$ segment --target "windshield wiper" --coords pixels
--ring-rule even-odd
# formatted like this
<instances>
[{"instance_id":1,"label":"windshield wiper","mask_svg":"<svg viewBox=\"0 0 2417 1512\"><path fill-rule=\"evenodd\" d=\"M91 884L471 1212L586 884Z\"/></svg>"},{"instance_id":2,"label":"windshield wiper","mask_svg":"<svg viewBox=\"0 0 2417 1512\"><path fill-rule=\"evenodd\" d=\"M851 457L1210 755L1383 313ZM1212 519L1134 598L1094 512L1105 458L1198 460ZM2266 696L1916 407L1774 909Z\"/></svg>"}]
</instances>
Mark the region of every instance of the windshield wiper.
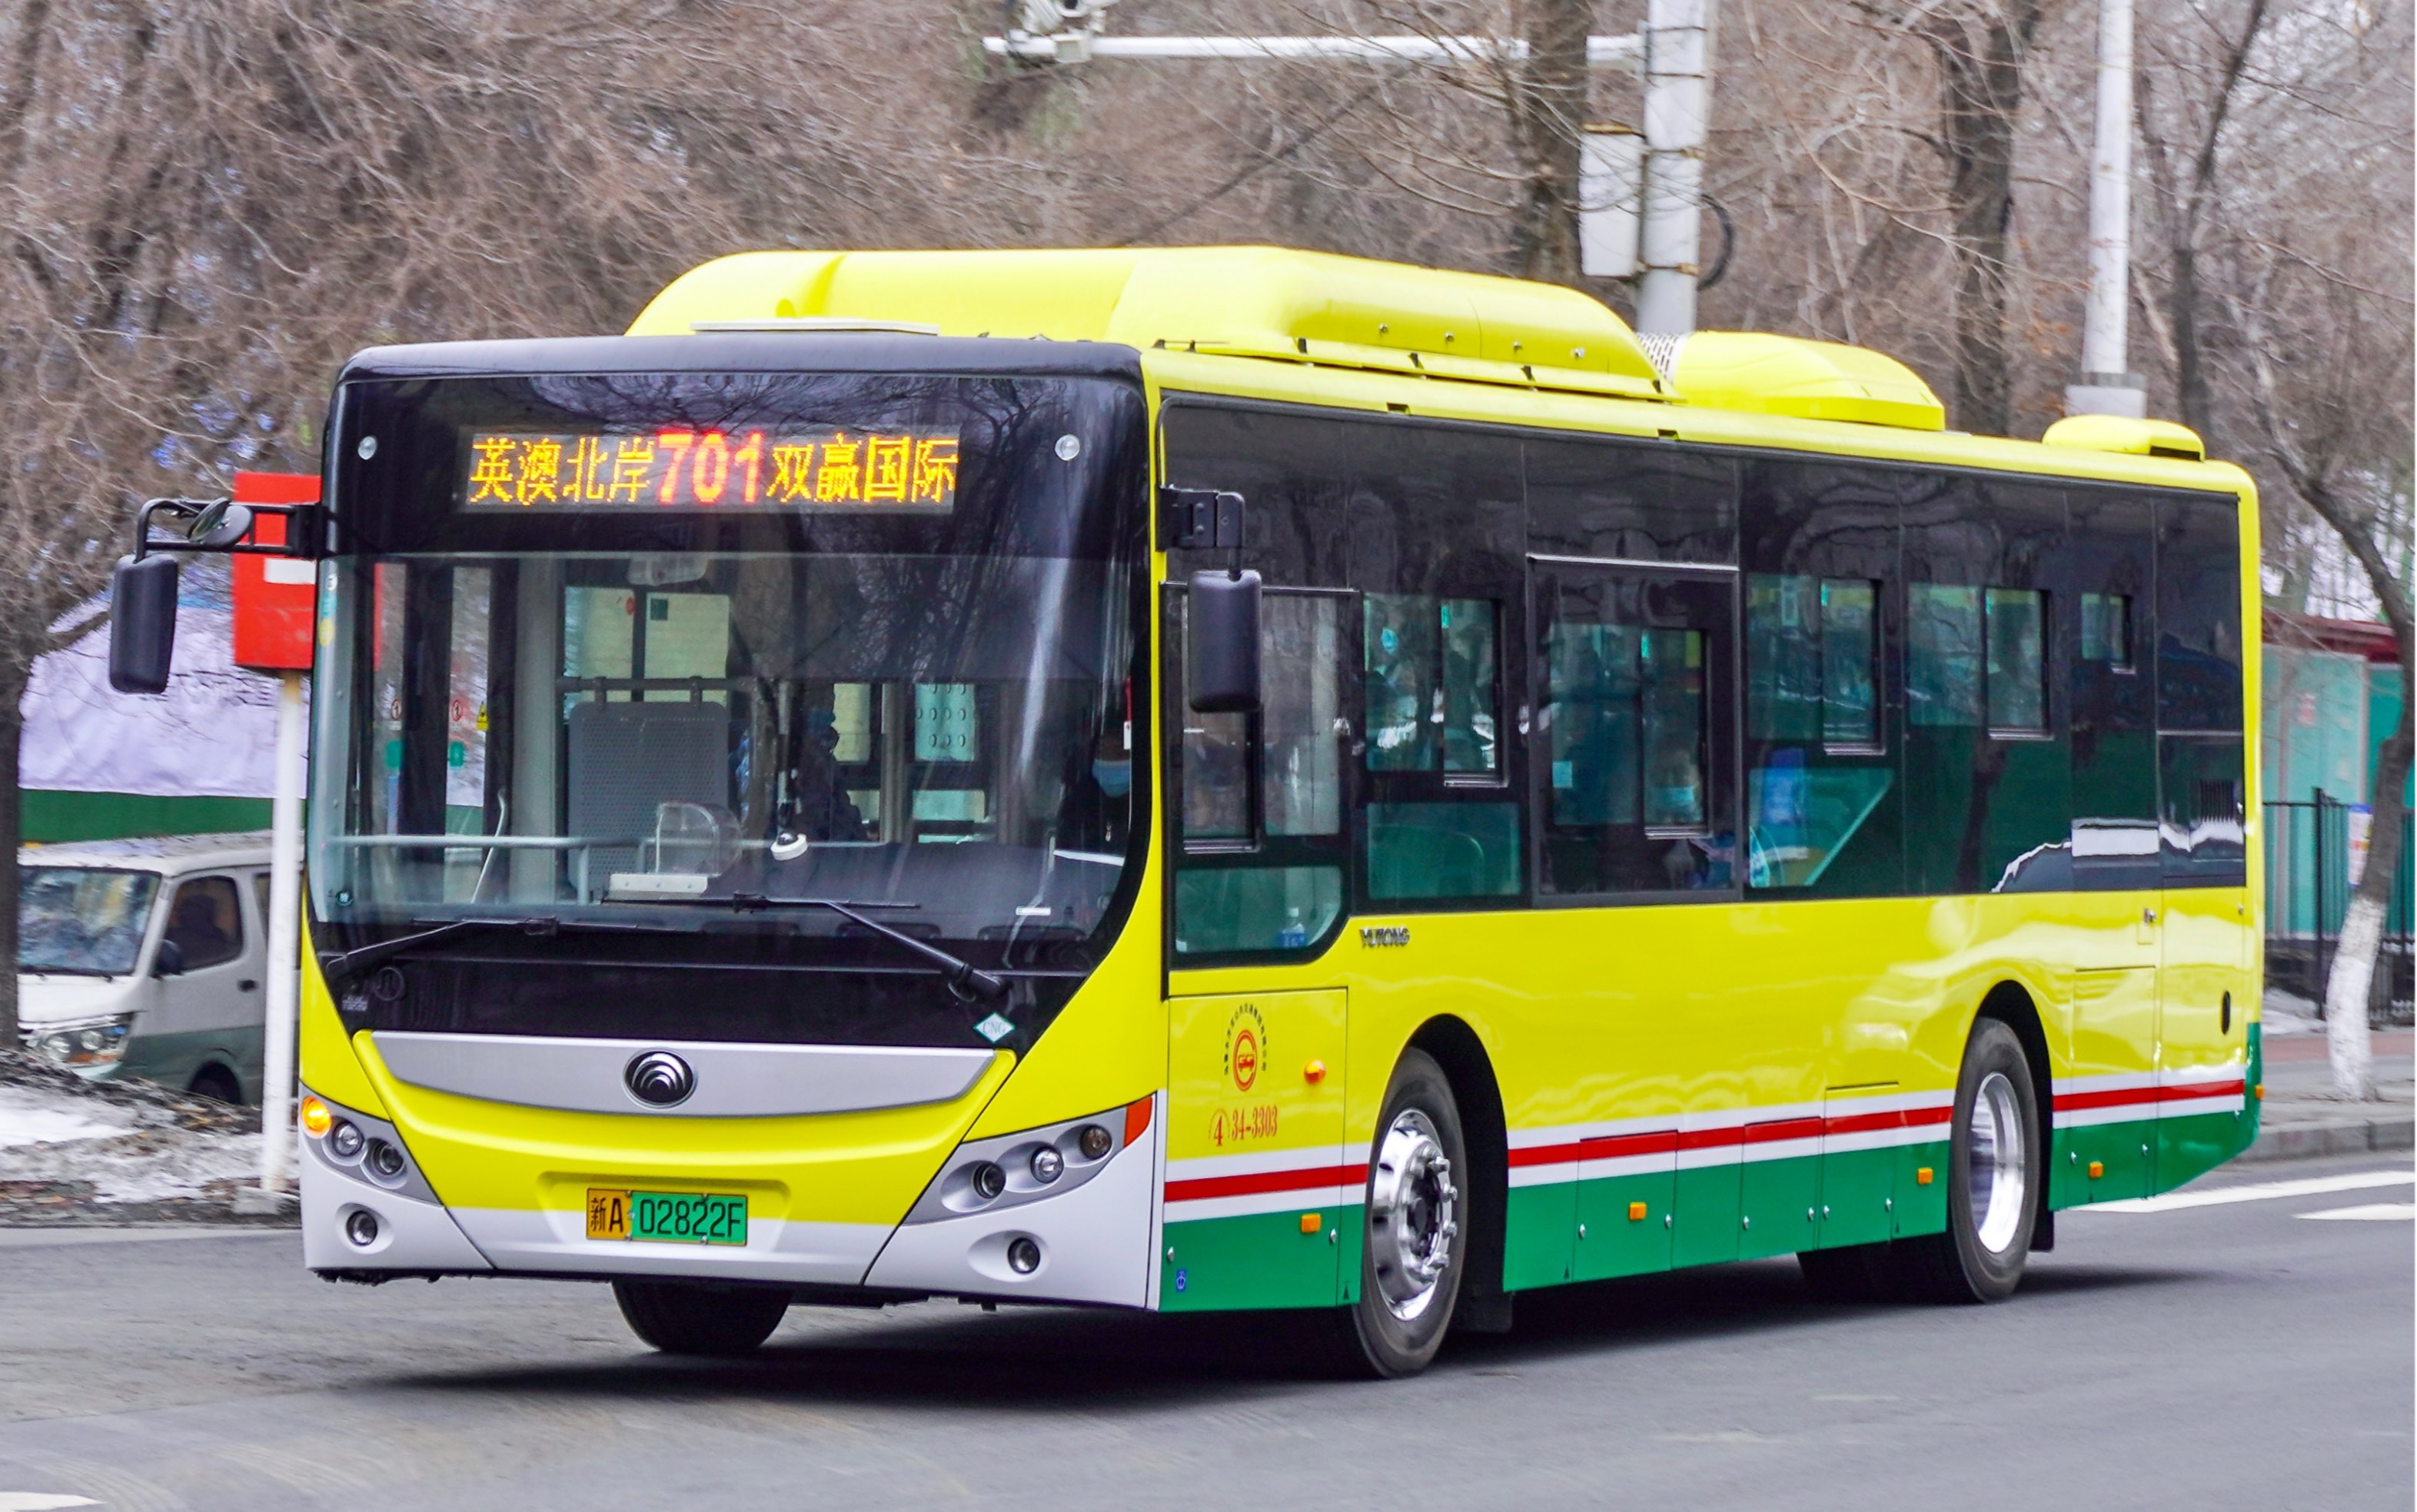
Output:
<instances>
[{"instance_id":1,"label":"windshield wiper","mask_svg":"<svg viewBox=\"0 0 2417 1512\"><path fill-rule=\"evenodd\" d=\"M646 926L622 923L594 923L563 920L549 916L474 917L445 921L421 931L342 952L321 952L322 970L331 983L381 963L408 949L475 930L516 930L531 939L551 938L565 930L617 931L645 930Z\"/></svg>"},{"instance_id":2,"label":"windshield wiper","mask_svg":"<svg viewBox=\"0 0 2417 1512\"><path fill-rule=\"evenodd\" d=\"M725 906L735 912L747 913L777 908L822 908L918 956L931 965L957 996L995 1000L1007 994L1009 985L1003 978L980 969L957 956L857 911L863 908L913 908L920 905L891 901L874 902L819 898L768 898L752 894L736 894L727 899L699 900L699 903Z\"/></svg>"}]
</instances>

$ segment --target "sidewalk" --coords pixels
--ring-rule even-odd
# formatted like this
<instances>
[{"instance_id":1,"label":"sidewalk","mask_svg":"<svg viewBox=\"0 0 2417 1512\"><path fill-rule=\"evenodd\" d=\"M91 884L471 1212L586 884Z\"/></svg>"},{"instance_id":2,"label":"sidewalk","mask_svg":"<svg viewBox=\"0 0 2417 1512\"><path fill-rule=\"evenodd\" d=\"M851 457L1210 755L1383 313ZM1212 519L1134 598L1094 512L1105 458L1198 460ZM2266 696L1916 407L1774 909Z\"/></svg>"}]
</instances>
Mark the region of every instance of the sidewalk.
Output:
<instances>
[{"instance_id":1,"label":"sidewalk","mask_svg":"<svg viewBox=\"0 0 2417 1512\"><path fill-rule=\"evenodd\" d=\"M2376 1033L2373 1042L2375 1081L2379 1101L2352 1104L2333 1094L2325 1038L2318 1024L2315 1033L2269 1033L2263 1039L2265 1094L2260 1111L2260 1137L2238 1160L2257 1161L2375 1151L2409 1151L2417 1129L2417 1105L2412 1105L2412 1049L2417 1049L2417 1036L2407 1031Z\"/></svg>"}]
</instances>

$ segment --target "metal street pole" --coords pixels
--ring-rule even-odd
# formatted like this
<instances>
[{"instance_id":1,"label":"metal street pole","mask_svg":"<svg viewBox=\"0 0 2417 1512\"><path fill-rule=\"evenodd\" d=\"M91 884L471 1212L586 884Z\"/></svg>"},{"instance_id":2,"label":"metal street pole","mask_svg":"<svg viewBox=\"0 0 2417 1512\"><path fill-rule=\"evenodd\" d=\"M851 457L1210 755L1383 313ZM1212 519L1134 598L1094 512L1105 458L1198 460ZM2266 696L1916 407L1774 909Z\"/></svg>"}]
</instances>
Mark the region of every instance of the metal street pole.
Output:
<instances>
[{"instance_id":1,"label":"metal street pole","mask_svg":"<svg viewBox=\"0 0 2417 1512\"><path fill-rule=\"evenodd\" d=\"M2100 0L2095 138L2091 156L2089 237L2089 273L2080 382L2066 388L2067 415L2106 415L2139 418L2145 415L2144 381L2129 371L2127 338L2134 33L2133 0Z\"/></svg>"},{"instance_id":2,"label":"metal street pole","mask_svg":"<svg viewBox=\"0 0 2417 1512\"><path fill-rule=\"evenodd\" d=\"M1644 33L1644 199L1640 246L1641 271L1635 296L1636 329L1646 335L1685 335L1695 330L1699 267L1703 160L1710 95L1710 0L1650 0Z\"/></svg>"}]
</instances>

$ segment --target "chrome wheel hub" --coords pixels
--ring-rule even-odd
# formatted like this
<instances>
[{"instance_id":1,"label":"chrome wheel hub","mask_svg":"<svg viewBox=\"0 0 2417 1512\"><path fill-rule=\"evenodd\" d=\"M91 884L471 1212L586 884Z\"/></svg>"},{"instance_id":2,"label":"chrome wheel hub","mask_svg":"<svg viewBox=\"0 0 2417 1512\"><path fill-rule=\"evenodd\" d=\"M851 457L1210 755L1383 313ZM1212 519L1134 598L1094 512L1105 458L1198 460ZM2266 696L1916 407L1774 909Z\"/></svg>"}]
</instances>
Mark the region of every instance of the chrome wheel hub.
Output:
<instances>
[{"instance_id":1,"label":"chrome wheel hub","mask_svg":"<svg viewBox=\"0 0 2417 1512\"><path fill-rule=\"evenodd\" d=\"M1451 1265L1457 1233L1459 1193L1453 1182L1452 1165L1427 1115L1414 1108L1400 1112L1380 1140L1371 1180L1369 1225L1372 1258L1378 1290L1389 1310L1403 1322L1418 1318L1432 1304Z\"/></svg>"},{"instance_id":2,"label":"chrome wheel hub","mask_svg":"<svg viewBox=\"0 0 2417 1512\"><path fill-rule=\"evenodd\" d=\"M1968 1132L1970 1217L1981 1246L1993 1254L2004 1254L2014 1245L2028 1198L2028 1171L2022 1122L2015 1091L2004 1074L1993 1071L1983 1081L1974 1098Z\"/></svg>"}]
</instances>

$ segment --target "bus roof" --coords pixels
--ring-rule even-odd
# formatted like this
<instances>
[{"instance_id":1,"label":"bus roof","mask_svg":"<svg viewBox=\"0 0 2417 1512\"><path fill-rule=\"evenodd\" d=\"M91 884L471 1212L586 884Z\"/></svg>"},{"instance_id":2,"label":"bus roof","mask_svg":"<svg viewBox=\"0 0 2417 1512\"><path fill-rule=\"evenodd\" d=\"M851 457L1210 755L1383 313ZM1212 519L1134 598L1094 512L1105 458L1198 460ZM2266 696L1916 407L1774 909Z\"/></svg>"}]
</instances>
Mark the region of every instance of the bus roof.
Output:
<instances>
[{"instance_id":1,"label":"bus roof","mask_svg":"<svg viewBox=\"0 0 2417 1512\"><path fill-rule=\"evenodd\" d=\"M1705 331L1682 338L1639 337L1610 308L1574 289L1519 280L1271 247L1000 250L759 251L724 257L690 271L662 291L630 327L633 337L735 330L926 332L948 337L1038 338L1299 363L1913 431L1942 431L1945 407L1923 378L1893 358L1861 347L1768 333ZM2198 459L2198 438L2177 425L2101 417L2061 428L2049 441L2067 449Z\"/></svg>"}]
</instances>

